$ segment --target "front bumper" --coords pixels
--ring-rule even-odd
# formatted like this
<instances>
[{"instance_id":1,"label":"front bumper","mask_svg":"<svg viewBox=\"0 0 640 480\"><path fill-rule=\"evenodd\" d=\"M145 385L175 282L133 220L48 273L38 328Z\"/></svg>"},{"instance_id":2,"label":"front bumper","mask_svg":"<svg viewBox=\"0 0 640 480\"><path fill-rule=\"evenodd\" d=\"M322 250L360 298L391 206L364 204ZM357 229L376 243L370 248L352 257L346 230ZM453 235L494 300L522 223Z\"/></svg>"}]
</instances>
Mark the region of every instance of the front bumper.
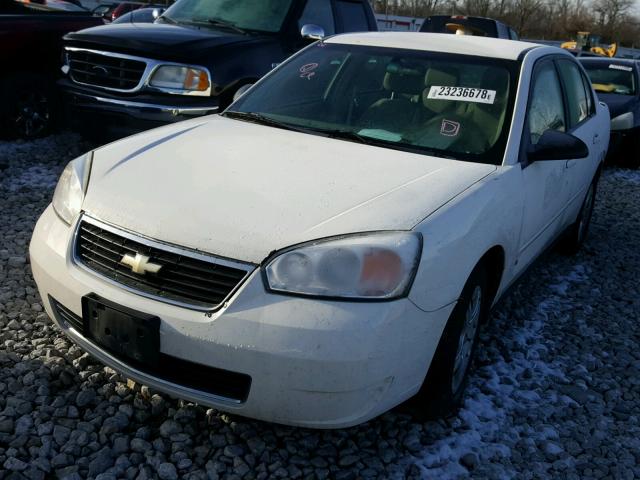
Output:
<instances>
[{"instance_id":1,"label":"front bumper","mask_svg":"<svg viewBox=\"0 0 640 480\"><path fill-rule=\"evenodd\" d=\"M73 264L70 255L73 229L62 222L49 206L38 222L29 248L33 273L48 314L55 319L51 297L76 315L81 316L81 299L92 292L128 308L158 316L161 320L161 353L203 365L251 376L251 385L246 401L232 400L170 382L137 370L83 337L81 333L58 318L56 322L69 338L103 362L128 377L175 396L244 416L285 424L317 428L336 428L359 424L393 407L416 393L423 381L453 305L428 314L420 310L408 299L382 303L358 303L317 300L271 294L265 290L259 271L254 272L233 296L225 307L214 313L193 311L140 296L105 281Z\"/></svg>"},{"instance_id":2,"label":"front bumper","mask_svg":"<svg viewBox=\"0 0 640 480\"><path fill-rule=\"evenodd\" d=\"M115 134L128 134L135 133L170 123L181 121L195 117L217 113L219 109L218 98L187 97L143 94L134 96L114 95L108 92L78 85L67 79L63 79L58 82L63 94L63 103L67 111L67 117L72 127L82 127L88 119L93 120L89 123L95 127L96 120L100 120L99 127Z\"/></svg>"}]
</instances>

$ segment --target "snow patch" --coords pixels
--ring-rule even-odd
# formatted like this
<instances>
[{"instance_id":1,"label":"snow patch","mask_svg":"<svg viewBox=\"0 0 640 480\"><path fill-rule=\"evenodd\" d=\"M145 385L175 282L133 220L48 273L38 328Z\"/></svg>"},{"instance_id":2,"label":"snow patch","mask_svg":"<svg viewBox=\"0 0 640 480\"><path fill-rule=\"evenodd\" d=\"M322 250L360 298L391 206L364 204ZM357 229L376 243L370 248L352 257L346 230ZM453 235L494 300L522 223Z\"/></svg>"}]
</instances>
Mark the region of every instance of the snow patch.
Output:
<instances>
[{"instance_id":1,"label":"snow patch","mask_svg":"<svg viewBox=\"0 0 640 480\"><path fill-rule=\"evenodd\" d=\"M468 470L459 463L464 454L473 453L478 457L480 466L498 457L509 458L512 454L512 448L517 442L524 443L529 448L537 448L536 444L544 441L547 453L554 455L562 452L562 448L551 441L559 439L559 433L550 424L536 431L525 422L513 422L531 409L546 403L551 411L554 405L564 405L572 400L554 392L524 385L531 383L525 379L542 379L547 376L566 379L564 371L574 366L564 365L555 360L550 363L540 356L547 351L542 334L545 323L567 309L571 304L568 294L575 285L589 279L584 265L576 265L565 275L556 277L547 297L540 302L533 316L525 321L522 328L507 328L504 332L504 344L509 347L508 357L478 369L471 379L466 394L466 399L452 425L457 434L441 438L423 450L421 457L414 461L422 468L425 478L452 479L468 475ZM508 463L500 467L495 461L492 465L494 478L515 478L517 473Z\"/></svg>"}]
</instances>

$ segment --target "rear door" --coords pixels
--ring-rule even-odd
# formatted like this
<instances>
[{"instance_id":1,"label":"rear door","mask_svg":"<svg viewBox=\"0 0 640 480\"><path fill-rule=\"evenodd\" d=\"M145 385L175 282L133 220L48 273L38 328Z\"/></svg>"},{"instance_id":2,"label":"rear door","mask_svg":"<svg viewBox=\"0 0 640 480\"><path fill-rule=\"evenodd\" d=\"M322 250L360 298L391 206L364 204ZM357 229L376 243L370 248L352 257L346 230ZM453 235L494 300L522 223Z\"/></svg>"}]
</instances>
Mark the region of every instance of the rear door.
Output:
<instances>
[{"instance_id":1,"label":"rear door","mask_svg":"<svg viewBox=\"0 0 640 480\"><path fill-rule=\"evenodd\" d=\"M523 267L529 264L558 234L569 195L565 185L566 161L562 160L528 163L526 152L531 145L535 145L546 130L567 131L567 123L563 97L563 92L555 64L552 59L547 58L537 62L534 69L523 136L521 161L522 169L522 182L525 200L520 239L518 263Z\"/></svg>"},{"instance_id":2,"label":"rear door","mask_svg":"<svg viewBox=\"0 0 640 480\"><path fill-rule=\"evenodd\" d=\"M572 59L558 58L556 62L560 76L567 108L568 132L581 139L589 147L589 158L566 161L567 174L565 178L565 187L569 193L568 204L568 221L573 221L578 212L597 167L599 160L599 155L603 150L603 143L607 143L608 125L601 125L596 116L595 100L590 85L587 90L587 82L581 69Z\"/></svg>"}]
</instances>

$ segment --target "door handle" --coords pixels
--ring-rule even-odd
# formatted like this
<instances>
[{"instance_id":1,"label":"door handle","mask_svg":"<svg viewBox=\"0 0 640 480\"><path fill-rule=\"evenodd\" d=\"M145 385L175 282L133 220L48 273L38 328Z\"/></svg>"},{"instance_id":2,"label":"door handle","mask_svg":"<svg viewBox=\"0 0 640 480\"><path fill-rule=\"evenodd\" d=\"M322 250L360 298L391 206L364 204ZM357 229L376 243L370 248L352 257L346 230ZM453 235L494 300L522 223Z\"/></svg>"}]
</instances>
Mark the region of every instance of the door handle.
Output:
<instances>
[{"instance_id":1,"label":"door handle","mask_svg":"<svg viewBox=\"0 0 640 480\"><path fill-rule=\"evenodd\" d=\"M568 169L571 168L577 164L577 160L567 160L566 164L566 168Z\"/></svg>"},{"instance_id":2,"label":"door handle","mask_svg":"<svg viewBox=\"0 0 640 480\"><path fill-rule=\"evenodd\" d=\"M600 135L597 133L595 133L593 139L593 144L596 145L600 143Z\"/></svg>"}]
</instances>

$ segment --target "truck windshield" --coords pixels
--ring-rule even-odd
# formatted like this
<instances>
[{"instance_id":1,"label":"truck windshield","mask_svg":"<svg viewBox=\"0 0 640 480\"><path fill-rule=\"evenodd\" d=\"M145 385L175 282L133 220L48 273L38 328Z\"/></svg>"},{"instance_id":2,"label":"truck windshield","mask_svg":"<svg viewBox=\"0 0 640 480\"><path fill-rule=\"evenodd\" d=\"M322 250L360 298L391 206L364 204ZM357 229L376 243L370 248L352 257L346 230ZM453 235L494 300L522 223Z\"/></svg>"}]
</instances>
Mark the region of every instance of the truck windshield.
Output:
<instances>
[{"instance_id":1,"label":"truck windshield","mask_svg":"<svg viewBox=\"0 0 640 480\"><path fill-rule=\"evenodd\" d=\"M590 78L594 88L597 92L624 95L635 95L637 90L635 75L631 66L606 62L594 62L590 63L585 61L583 64Z\"/></svg>"},{"instance_id":2,"label":"truck windshield","mask_svg":"<svg viewBox=\"0 0 640 480\"><path fill-rule=\"evenodd\" d=\"M173 22L180 23L210 25L214 27L225 27L250 31L279 32L291 6L292 0L180 0L167 10L163 16Z\"/></svg>"},{"instance_id":3,"label":"truck windshield","mask_svg":"<svg viewBox=\"0 0 640 480\"><path fill-rule=\"evenodd\" d=\"M326 43L305 49L269 75L231 106L226 113L228 117L294 130L392 149L461 160L497 164L502 162L510 124L517 79L517 62L490 58L400 49Z\"/></svg>"}]
</instances>

